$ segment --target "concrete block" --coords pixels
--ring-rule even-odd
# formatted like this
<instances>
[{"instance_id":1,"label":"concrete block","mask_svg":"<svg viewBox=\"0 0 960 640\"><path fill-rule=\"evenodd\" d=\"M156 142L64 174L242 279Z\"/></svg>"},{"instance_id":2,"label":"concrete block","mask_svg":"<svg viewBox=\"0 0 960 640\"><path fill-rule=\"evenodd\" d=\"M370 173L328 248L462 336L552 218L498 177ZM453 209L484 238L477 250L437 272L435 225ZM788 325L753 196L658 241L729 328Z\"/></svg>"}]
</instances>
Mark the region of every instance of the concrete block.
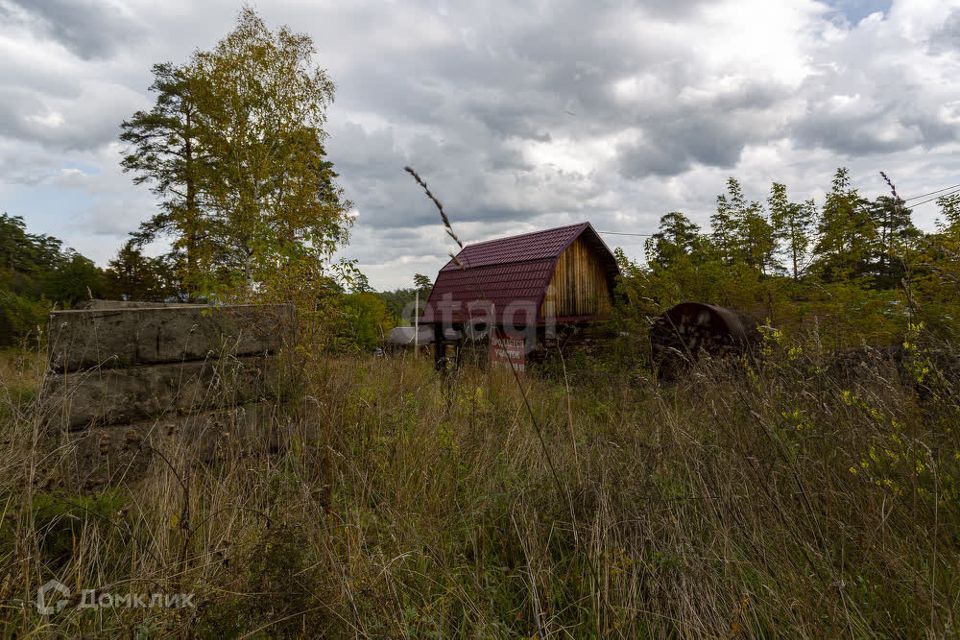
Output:
<instances>
[{"instance_id":1,"label":"concrete block","mask_svg":"<svg viewBox=\"0 0 960 640\"><path fill-rule=\"evenodd\" d=\"M62 311L51 313L49 323L49 365L54 372L69 372L95 368L118 368L206 359L226 354L241 356L273 354L294 340L296 329L295 311L292 305L230 305L217 307L196 305L172 305L166 306Z\"/></svg>"},{"instance_id":2,"label":"concrete block","mask_svg":"<svg viewBox=\"0 0 960 640\"><path fill-rule=\"evenodd\" d=\"M247 357L138 367L127 369L99 369L61 374L51 373L46 376L41 395L41 407L50 428L76 430L91 425L123 424L166 415L174 415L244 404L281 396L286 392L291 378L284 375L277 357Z\"/></svg>"},{"instance_id":3,"label":"concrete block","mask_svg":"<svg viewBox=\"0 0 960 640\"><path fill-rule=\"evenodd\" d=\"M81 431L62 433L56 440L59 451L65 453L56 471L56 482L70 487L86 489L141 481L152 465L172 464L180 473L191 464L214 464L230 456L259 455L275 451L282 443L278 430L283 424L279 406L272 403L257 403L243 406L182 416L170 416L129 424L92 427Z\"/></svg>"}]
</instances>

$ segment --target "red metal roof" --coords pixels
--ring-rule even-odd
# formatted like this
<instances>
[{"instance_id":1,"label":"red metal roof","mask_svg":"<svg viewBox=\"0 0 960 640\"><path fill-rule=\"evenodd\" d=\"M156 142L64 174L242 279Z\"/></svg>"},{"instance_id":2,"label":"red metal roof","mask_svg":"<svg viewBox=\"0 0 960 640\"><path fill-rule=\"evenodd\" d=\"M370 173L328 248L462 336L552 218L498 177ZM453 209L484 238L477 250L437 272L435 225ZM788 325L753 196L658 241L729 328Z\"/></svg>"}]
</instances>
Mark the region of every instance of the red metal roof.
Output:
<instances>
[{"instance_id":1,"label":"red metal roof","mask_svg":"<svg viewBox=\"0 0 960 640\"><path fill-rule=\"evenodd\" d=\"M517 326L539 323L539 309L559 256L571 243L586 232L585 240L601 253L612 278L618 271L612 254L588 222L577 224L468 245L441 269L426 305L421 322L427 323L442 322L462 323L470 319L479 320L489 316L491 305L495 311L497 323L507 322Z\"/></svg>"},{"instance_id":2,"label":"red metal roof","mask_svg":"<svg viewBox=\"0 0 960 640\"><path fill-rule=\"evenodd\" d=\"M586 229L590 226L588 222L482 242L466 246L456 257L466 266L477 267L493 264L503 264L542 259L554 259ZM442 270L458 268L452 260Z\"/></svg>"}]
</instances>

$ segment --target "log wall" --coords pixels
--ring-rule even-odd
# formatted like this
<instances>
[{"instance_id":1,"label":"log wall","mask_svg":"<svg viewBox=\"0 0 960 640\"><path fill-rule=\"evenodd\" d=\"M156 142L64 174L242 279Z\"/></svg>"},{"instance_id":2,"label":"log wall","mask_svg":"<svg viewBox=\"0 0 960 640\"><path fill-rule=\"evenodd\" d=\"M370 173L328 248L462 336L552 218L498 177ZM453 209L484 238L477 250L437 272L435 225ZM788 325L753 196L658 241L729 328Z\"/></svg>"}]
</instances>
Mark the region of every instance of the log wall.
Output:
<instances>
[{"instance_id":1,"label":"log wall","mask_svg":"<svg viewBox=\"0 0 960 640\"><path fill-rule=\"evenodd\" d=\"M612 293L607 276L599 259L579 237L559 257L541 307L541 317L571 318L600 317L608 316L612 311Z\"/></svg>"}]
</instances>

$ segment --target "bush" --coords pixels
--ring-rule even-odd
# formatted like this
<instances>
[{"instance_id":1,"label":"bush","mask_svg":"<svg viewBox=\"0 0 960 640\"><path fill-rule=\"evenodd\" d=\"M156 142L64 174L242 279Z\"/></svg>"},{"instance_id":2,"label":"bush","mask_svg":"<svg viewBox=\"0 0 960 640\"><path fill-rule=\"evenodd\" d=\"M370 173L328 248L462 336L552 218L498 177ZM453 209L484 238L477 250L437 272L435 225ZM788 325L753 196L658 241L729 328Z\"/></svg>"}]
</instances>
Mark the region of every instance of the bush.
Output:
<instances>
[{"instance_id":1,"label":"bush","mask_svg":"<svg viewBox=\"0 0 960 640\"><path fill-rule=\"evenodd\" d=\"M49 303L44 300L31 300L9 291L0 290L0 347L15 345L28 336L38 334L46 324L46 317L50 309Z\"/></svg>"}]
</instances>

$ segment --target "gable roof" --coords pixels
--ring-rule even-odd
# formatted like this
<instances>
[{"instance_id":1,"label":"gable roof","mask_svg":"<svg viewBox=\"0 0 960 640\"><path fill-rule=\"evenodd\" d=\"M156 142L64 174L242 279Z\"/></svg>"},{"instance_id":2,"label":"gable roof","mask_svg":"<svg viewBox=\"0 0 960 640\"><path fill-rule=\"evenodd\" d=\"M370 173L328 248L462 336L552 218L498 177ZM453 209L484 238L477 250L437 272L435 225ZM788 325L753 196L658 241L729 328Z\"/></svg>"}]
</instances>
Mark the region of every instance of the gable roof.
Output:
<instances>
[{"instance_id":1,"label":"gable roof","mask_svg":"<svg viewBox=\"0 0 960 640\"><path fill-rule=\"evenodd\" d=\"M592 228L588 222L544 230L481 242L466 246L456 257L465 265L473 267L555 258L587 228ZM443 269L457 268L452 259Z\"/></svg>"},{"instance_id":2,"label":"gable roof","mask_svg":"<svg viewBox=\"0 0 960 640\"><path fill-rule=\"evenodd\" d=\"M590 224L585 222L577 224L482 242L467 246L441 269L427 302L421 322L432 323L446 319L457 323L489 316L491 304L499 324L505 318L517 326L540 322L539 309L560 255L577 239L581 237L600 258L611 283L619 271L612 253Z\"/></svg>"}]
</instances>

